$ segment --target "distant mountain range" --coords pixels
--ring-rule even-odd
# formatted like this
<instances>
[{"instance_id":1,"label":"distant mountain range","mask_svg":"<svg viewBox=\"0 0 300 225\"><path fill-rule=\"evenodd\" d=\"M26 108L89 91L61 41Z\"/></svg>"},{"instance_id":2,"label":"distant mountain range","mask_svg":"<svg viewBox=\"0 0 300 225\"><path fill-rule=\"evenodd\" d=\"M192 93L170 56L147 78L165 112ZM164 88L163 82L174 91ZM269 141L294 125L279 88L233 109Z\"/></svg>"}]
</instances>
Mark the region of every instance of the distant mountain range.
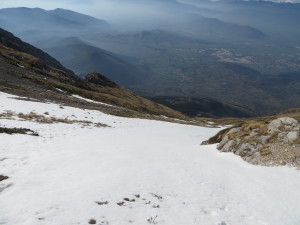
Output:
<instances>
[{"instance_id":1,"label":"distant mountain range","mask_svg":"<svg viewBox=\"0 0 300 225\"><path fill-rule=\"evenodd\" d=\"M242 25L248 25L258 29L278 40L293 41L298 42L300 35L299 22L300 18L300 3L278 3L282 1L246 1L232 0L210 1L186 0L180 0L183 2L194 6L200 9L203 16L220 19L220 20Z\"/></svg>"},{"instance_id":2,"label":"distant mountain range","mask_svg":"<svg viewBox=\"0 0 300 225\"><path fill-rule=\"evenodd\" d=\"M196 15L193 19L193 16L185 27L190 27L190 33L196 33L198 37L206 38L210 38L214 40L226 39L231 41L245 39L262 39L266 37L266 34L259 30L253 27L249 26L240 25L232 23L224 22L218 19L214 18L203 18Z\"/></svg>"},{"instance_id":3,"label":"distant mountain range","mask_svg":"<svg viewBox=\"0 0 300 225\"><path fill-rule=\"evenodd\" d=\"M142 96L186 99L188 105L191 98L195 102L189 105L202 104L200 99L208 99L227 106L235 106L239 109L246 109L259 115L269 115L293 107L300 107L299 95L300 71L300 36L298 19L300 10L299 5L284 4L268 2L256 2L222 1L218 2L187 0L182 3L171 1L139 1L138 5L145 16L134 18L134 11L130 21L124 20L121 25L113 24L88 16L67 10L60 9L47 11L40 9L17 8L0 10L0 26L5 27L28 42L39 47L56 58L66 67L74 70L77 75L82 75L92 71L98 72L106 76L113 81L126 87ZM127 1L111 1L120 7L130 3ZM202 114L200 107L198 112L192 110L186 114ZM134 6L138 2L133 0L129 2ZM35 15L35 22L29 14Z\"/></svg>"},{"instance_id":4,"label":"distant mountain range","mask_svg":"<svg viewBox=\"0 0 300 225\"><path fill-rule=\"evenodd\" d=\"M92 71L97 71L109 76L109 78L121 85L132 85L138 83L140 79L144 79L147 77L147 73L141 68L132 64L129 62L131 59L107 51L93 46L86 43L78 38L74 37L65 38L53 40L47 40L39 43L40 47L42 45L44 50L56 58L61 62L68 68L72 69L78 75L82 76Z\"/></svg>"},{"instance_id":5,"label":"distant mountain range","mask_svg":"<svg viewBox=\"0 0 300 225\"><path fill-rule=\"evenodd\" d=\"M0 10L0 20L5 21L5 22L1 24L2 27L11 30L12 28L16 31L20 31L21 32L27 30L47 31L50 32L54 30L58 31L62 29L69 32L72 30L76 31L77 29L81 29L85 30L90 29L104 29L108 27L108 23L106 21L94 18L90 16L74 12L69 10L61 9L49 10L49 11L38 8L27 8L23 7L21 8L9 8Z\"/></svg>"}]
</instances>

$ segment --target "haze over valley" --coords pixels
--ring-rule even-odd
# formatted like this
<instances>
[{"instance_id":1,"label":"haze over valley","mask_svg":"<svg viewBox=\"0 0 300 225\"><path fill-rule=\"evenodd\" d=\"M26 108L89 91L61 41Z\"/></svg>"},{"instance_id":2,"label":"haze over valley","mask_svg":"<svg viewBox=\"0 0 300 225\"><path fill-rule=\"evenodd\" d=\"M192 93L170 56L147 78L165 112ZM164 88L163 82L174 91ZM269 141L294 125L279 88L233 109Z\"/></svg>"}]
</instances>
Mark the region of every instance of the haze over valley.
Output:
<instances>
[{"instance_id":1,"label":"haze over valley","mask_svg":"<svg viewBox=\"0 0 300 225\"><path fill-rule=\"evenodd\" d=\"M145 97L178 97L208 99L249 109L248 115L268 115L292 108L300 106L299 94L300 80L300 31L299 27L300 13L300 4L248 1L220 1L216 2L191 0L181 1L170 0L166 1L128 1L104 1L91 1L87 3L62 1L45 4L28 1L27 6L31 4L47 8L65 7L66 9L45 10L40 8L6 8L0 10L0 26L12 32L26 41L44 50L56 58L66 67L73 70L77 75L82 76L92 71L100 72L116 82ZM84 12L80 13L68 10L69 8Z\"/></svg>"}]
</instances>

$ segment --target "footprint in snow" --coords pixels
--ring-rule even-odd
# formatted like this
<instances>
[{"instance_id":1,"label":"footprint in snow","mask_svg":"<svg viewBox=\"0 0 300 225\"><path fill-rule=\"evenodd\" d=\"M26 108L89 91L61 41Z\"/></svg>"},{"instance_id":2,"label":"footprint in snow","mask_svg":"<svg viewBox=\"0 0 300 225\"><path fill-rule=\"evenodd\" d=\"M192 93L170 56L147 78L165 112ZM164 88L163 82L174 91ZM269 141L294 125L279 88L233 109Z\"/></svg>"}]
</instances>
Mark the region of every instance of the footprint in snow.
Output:
<instances>
[{"instance_id":1,"label":"footprint in snow","mask_svg":"<svg viewBox=\"0 0 300 225\"><path fill-rule=\"evenodd\" d=\"M101 202L97 201L96 200L96 204L101 205L108 205L110 203L107 201Z\"/></svg>"}]
</instances>

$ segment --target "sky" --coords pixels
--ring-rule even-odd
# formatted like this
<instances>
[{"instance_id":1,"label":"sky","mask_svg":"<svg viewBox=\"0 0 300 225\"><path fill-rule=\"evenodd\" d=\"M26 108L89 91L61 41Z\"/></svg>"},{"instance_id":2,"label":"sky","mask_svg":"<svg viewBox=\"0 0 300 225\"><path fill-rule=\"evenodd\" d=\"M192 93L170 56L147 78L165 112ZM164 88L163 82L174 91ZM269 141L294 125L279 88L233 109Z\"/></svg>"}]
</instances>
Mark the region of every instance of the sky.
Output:
<instances>
[{"instance_id":1,"label":"sky","mask_svg":"<svg viewBox=\"0 0 300 225\"><path fill-rule=\"evenodd\" d=\"M98 6L96 10L101 10L101 8L104 12L111 13L109 9L116 2L123 2L120 0L0 0L0 8L15 7L22 7L20 6L29 7L38 7L46 9L64 8L67 9L75 10L79 12L85 13L90 12L89 14L95 16L96 13L92 10L90 9L92 8L96 9L95 8L90 6ZM273 0L276 1L291 1L300 3L300 0ZM185 0L181 0L182 2Z\"/></svg>"}]
</instances>

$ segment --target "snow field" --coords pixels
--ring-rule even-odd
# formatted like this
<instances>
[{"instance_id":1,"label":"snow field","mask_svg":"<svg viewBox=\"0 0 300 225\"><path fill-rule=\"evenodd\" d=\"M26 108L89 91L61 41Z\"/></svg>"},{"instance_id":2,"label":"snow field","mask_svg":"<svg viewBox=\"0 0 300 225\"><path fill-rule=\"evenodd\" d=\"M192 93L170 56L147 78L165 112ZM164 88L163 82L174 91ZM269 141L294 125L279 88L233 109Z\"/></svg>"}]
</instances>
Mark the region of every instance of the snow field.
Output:
<instances>
[{"instance_id":1,"label":"snow field","mask_svg":"<svg viewBox=\"0 0 300 225\"><path fill-rule=\"evenodd\" d=\"M30 121L25 121L15 116L11 118L0 118L0 126L29 128L39 133L39 136L0 134L0 173L11 178L0 182L0 224L13 225L55 225L90 224L92 218L99 224L122 225L126 224L203 225L300 225L300 172L292 168L282 167L270 168L250 165L231 153L220 153L215 146L200 146L199 144L216 133L219 129L208 128L155 121L115 117L96 111L65 107L54 104L16 100L11 95L0 93L0 114L8 110L17 114L21 112L25 114L32 112L48 117L67 118L74 120L86 120L96 123L104 123L111 127L84 126L79 123L66 124L62 123L43 124Z\"/></svg>"}]
</instances>

